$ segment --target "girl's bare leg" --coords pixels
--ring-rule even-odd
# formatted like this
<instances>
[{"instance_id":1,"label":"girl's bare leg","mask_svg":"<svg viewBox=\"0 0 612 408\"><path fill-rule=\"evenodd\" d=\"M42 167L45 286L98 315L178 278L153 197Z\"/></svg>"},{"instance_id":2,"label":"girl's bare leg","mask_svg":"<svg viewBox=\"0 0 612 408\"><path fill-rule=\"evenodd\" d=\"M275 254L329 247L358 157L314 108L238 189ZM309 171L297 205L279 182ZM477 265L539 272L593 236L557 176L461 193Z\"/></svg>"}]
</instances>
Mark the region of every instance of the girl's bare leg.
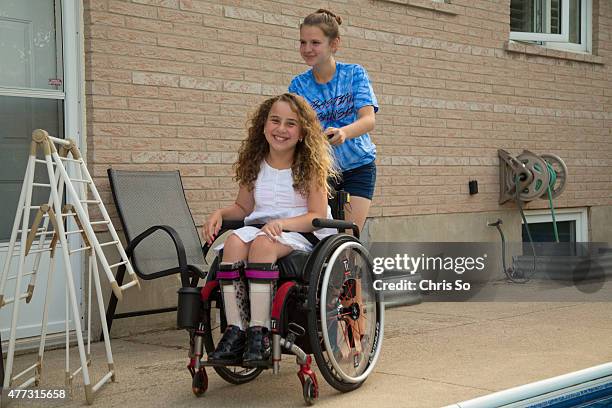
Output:
<instances>
[{"instance_id":1,"label":"girl's bare leg","mask_svg":"<svg viewBox=\"0 0 612 408\"><path fill-rule=\"evenodd\" d=\"M359 228L359 231L362 232L371 204L371 200L363 197L351 196L350 203L345 206L345 220L354 222Z\"/></svg>"}]
</instances>

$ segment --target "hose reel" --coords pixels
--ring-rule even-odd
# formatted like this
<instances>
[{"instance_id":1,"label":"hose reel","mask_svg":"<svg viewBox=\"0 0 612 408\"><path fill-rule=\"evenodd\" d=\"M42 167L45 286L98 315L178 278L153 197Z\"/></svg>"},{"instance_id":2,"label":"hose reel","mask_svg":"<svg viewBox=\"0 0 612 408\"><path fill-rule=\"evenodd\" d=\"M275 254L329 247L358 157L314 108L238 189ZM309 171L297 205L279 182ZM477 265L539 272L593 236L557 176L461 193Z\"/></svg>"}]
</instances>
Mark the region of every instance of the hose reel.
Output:
<instances>
[{"instance_id":1,"label":"hose reel","mask_svg":"<svg viewBox=\"0 0 612 408\"><path fill-rule=\"evenodd\" d=\"M498 154L500 158L500 195L499 204L512 200L519 200L524 203L540 198L548 199L548 187L550 186L551 194L550 198L557 198L564 190L568 175L567 166L559 156L549 153L539 156L527 150L525 150L515 158L503 149L499 149Z\"/></svg>"},{"instance_id":2,"label":"hose reel","mask_svg":"<svg viewBox=\"0 0 612 408\"><path fill-rule=\"evenodd\" d=\"M533 269L531 273L526 275L512 267L507 267L505 261L505 239L500 226L502 222L501 218L487 225L497 227L502 241L502 260L503 270L509 280L516 283L526 283L536 271L536 253L533 241L523 209L521 204L540 198L548 199L550 204L555 241L559 243L559 236L557 228L553 203L553 199L559 196L564 190L568 175L567 166L559 156L550 153L539 156L527 150L515 157L503 149L499 149L498 154L500 158L500 205L511 200L516 201L531 246L533 257Z\"/></svg>"}]
</instances>

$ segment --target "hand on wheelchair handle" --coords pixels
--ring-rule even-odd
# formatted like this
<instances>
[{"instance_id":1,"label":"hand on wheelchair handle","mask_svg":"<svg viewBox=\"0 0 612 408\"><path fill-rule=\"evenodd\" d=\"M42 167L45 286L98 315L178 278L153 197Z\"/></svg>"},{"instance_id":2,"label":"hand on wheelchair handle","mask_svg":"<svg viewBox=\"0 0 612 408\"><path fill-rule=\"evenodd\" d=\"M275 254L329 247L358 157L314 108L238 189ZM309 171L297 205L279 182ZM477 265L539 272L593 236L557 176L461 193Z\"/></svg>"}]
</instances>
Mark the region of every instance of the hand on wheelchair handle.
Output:
<instances>
[{"instance_id":1,"label":"hand on wheelchair handle","mask_svg":"<svg viewBox=\"0 0 612 408\"><path fill-rule=\"evenodd\" d=\"M346 138L346 133L340 128L328 127L324 132L325 134L328 138L329 143L333 145L339 145L345 142Z\"/></svg>"}]
</instances>

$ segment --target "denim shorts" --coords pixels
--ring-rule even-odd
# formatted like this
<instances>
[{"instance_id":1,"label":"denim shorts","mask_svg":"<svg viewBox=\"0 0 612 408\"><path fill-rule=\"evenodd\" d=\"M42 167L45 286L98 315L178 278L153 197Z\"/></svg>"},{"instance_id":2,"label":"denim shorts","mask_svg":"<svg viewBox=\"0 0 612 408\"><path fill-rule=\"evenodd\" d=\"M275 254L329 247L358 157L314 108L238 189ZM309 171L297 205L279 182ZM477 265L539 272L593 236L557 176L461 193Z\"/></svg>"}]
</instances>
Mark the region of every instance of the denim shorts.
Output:
<instances>
[{"instance_id":1,"label":"denim shorts","mask_svg":"<svg viewBox=\"0 0 612 408\"><path fill-rule=\"evenodd\" d=\"M348 192L352 196L362 197L371 200L374 192L376 177L376 166L374 160L370 163L350 170L342 171L340 183L334 183L333 186L336 190L343 190Z\"/></svg>"}]
</instances>

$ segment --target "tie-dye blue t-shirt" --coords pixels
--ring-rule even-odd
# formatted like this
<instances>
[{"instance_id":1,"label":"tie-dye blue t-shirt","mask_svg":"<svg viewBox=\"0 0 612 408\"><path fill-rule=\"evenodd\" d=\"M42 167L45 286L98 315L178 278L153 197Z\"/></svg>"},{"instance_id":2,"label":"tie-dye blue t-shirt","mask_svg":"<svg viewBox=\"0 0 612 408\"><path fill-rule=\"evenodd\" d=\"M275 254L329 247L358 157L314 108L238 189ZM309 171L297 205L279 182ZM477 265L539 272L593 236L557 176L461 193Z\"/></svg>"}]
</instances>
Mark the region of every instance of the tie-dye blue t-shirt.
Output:
<instances>
[{"instance_id":1,"label":"tie-dye blue t-shirt","mask_svg":"<svg viewBox=\"0 0 612 408\"><path fill-rule=\"evenodd\" d=\"M378 103L366 71L361 65L336 62L336 71L332 80L324 84L317 83L311 69L293 78L289 87L289 92L298 94L306 99L316 112L323 128L333 127L338 128L349 125L357 120L357 111L366 106L374 106L374 112L378 111ZM376 146L371 142L370 134L366 133L358 137L347 139L344 143L333 147L337 164L342 171L347 171L372 162L376 157Z\"/></svg>"}]
</instances>

